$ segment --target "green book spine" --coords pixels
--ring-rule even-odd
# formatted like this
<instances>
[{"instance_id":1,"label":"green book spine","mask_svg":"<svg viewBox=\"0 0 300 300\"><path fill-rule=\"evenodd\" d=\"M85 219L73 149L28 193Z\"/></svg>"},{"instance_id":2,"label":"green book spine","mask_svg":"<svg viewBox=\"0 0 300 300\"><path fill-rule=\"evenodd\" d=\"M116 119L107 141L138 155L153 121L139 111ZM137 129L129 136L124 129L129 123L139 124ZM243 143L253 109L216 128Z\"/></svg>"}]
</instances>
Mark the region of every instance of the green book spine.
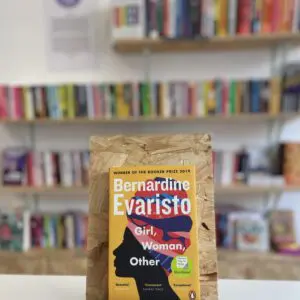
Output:
<instances>
[{"instance_id":1,"label":"green book spine","mask_svg":"<svg viewBox=\"0 0 300 300\"><path fill-rule=\"evenodd\" d=\"M68 118L75 118L75 95L74 86L70 84L68 85L67 86L67 106Z\"/></svg>"},{"instance_id":2,"label":"green book spine","mask_svg":"<svg viewBox=\"0 0 300 300\"><path fill-rule=\"evenodd\" d=\"M146 116L150 116L151 114L150 97L150 84L148 83L143 83L143 87L142 91L143 97L143 115Z\"/></svg>"},{"instance_id":3,"label":"green book spine","mask_svg":"<svg viewBox=\"0 0 300 300\"><path fill-rule=\"evenodd\" d=\"M235 103L236 105L236 85L235 81L231 81L230 85L229 100L230 110L230 114L235 114L236 110Z\"/></svg>"},{"instance_id":4,"label":"green book spine","mask_svg":"<svg viewBox=\"0 0 300 300\"><path fill-rule=\"evenodd\" d=\"M49 228L50 230L49 225L50 225L49 222L49 216L44 216L43 223L44 230L43 234L44 240L44 247L46 248L50 248L50 244L49 235L50 235Z\"/></svg>"}]
</instances>

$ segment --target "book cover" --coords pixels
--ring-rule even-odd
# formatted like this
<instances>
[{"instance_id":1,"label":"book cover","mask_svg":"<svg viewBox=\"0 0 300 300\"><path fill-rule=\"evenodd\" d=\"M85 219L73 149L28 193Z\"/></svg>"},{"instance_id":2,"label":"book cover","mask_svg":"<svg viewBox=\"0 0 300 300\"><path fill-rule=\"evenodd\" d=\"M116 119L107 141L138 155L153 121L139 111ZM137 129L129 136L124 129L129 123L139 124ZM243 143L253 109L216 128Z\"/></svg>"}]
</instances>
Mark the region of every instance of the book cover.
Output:
<instances>
[{"instance_id":1,"label":"book cover","mask_svg":"<svg viewBox=\"0 0 300 300\"><path fill-rule=\"evenodd\" d=\"M109 214L109 299L200 299L198 242L195 175L195 166L140 166L138 167L129 167L111 168L109 188L110 193Z\"/></svg>"},{"instance_id":2,"label":"book cover","mask_svg":"<svg viewBox=\"0 0 300 300\"><path fill-rule=\"evenodd\" d=\"M269 251L269 228L267 220L258 214L257 216L238 219L236 223L236 245L238 250L243 251L252 251L265 252Z\"/></svg>"},{"instance_id":3,"label":"book cover","mask_svg":"<svg viewBox=\"0 0 300 300\"><path fill-rule=\"evenodd\" d=\"M6 185L24 185L26 181L26 171L27 153L27 149L22 147L18 148L10 148L3 151L3 184Z\"/></svg>"},{"instance_id":4,"label":"book cover","mask_svg":"<svg viewBox=\"0 0 300 300\"><path fill-rule=\"evenodd\" d=\"M277 248L279 246L283 244L296 243L295 228L294 215L293 211L287 210L279 210L277 211L271 211L270 214L270 226L271 240L273 244L273 247Z\"/></svg>"}]
</instances>

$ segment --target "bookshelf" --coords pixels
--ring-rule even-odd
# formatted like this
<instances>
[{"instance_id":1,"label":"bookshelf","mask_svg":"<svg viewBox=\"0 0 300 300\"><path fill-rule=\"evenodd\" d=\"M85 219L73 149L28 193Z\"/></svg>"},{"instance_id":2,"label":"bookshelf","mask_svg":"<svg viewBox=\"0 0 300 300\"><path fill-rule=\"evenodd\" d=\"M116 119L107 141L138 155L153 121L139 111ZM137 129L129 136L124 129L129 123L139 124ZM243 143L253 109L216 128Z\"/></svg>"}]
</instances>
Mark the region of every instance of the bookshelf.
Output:
<instances>
[{"instance_id":1,"label":"bookshelf","mask_svg":"<svg viewBox=\"0 0 300 300\"><path fill-rule=\"evenodd\" d=\"M251 186L240 184L224 186L215 186L215 193L218 195L235 195L233 194L242 195L248 195L269 193L278 194L284 192L293 192L300 191L300 186ZM88 191L88 187L27 187L23 186L17 187L2 186L0 189L0 193L8 193L22 195L41 195L46 194L79 195L87 195Z\"/></svg>"},{"instance_id":2,"label":"bookshelf","mask_svg":"<svg viewBox=\"0 0 300 300\"><path fill-rule=\"evenodd\" d=\"M116 52L125 54L128 53L141 53L147 50L153 53L163 53L176 52L180 53L206 51L235 51L259 49L266 48L270 48L275 46L279 46L284 43L295 44L300 44L300 33L275 33L273 34L246 35L236 36L205 38L190 40L185 40L177 39L173 40L161 39L121 39L113 42L113 46Z\"/></svg>"},{"instance_id":3,"label":"bookshelf","mask_svg":"<svg viewBox=\"0 0 300 300\"><path fill-rule=\"evenodd\" d=\"M290 120L299 116L300 116L300 112L293 112L289 113L281 113L277 114L263 113L251 113L247 114L243 113L234 115L224 115L220 114L203 116L204 117L196 117L192 116L188 117L140 117L136 118L132 117L128 118L113 118L109 119L99 118L92 119L84 117L85 118L61 119L49 119L51 118L28 120L19 120L1 119L0 124L9 125L22 125L39 124L52 125L75 124L83 125L86 124L97 124L134 123L145 123L147 122L152 123L161 122L165 123L176 122L217 122L240 122L273 121L279 120L284 121Z\"/></svg>"}]
</instances>

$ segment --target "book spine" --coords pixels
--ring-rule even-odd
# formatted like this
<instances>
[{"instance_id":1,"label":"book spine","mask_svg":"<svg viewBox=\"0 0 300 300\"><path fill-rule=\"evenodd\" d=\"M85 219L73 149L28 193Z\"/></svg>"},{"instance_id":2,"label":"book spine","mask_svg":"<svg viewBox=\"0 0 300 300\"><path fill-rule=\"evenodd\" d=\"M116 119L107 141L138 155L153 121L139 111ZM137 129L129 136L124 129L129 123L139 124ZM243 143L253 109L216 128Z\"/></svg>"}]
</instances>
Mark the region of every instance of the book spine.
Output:
<instances>
[{"instance_id":1,"label":"book spine","mask_svg":"<svg viewBox=\"0 0 300 300\"><path fill-rule=\"evenodd\" d=\"M71 119L75 118L76 113L75 112L75 96L74 85L70 84L68 84L67 87L67 92L66 90L67 96L67 107L68 115L67 117Z\"/></svg>"},{"instance_id":2,"label":"book spine","mask_svg":"<svg viewBox=\"0 0 300 300\"><path fill-rule=\"evenodd\" d=\"M26 169L27 175L27 185L30 186L34 186L33 168L33 152L29 152L27 155L26 164L27 171Z\"/></svg>"},{"instance_id":3,"label":"book spine","mask_svg":"<svg viewBox=\"0 0 300 300\"><path fill-rule=\"evenodd\" d=\"M94 99L93 90L93 86L91 85L87 85L86 88L87 106L87 115L89 119L94 119L95 117Z\"/></svg>"},{"instance_id":4,"label":"book spine","mask_svg":"<svg viewBox=\"0 0 300 300\"><path fill-rule=\"evenodd\" d=\"M34 118L34 108L33 97L31 89L29 87L25 87L23 88L24 106L25 118L28 120L33 120ZM15 92L16 94L16 89Z\"/></svg>"},{"instance_id":5,"label":"book spine","mask_svg":"<svg viewBox=\"0 0 300 300\"><path fill-rule=\"evenodd\" d=\"M219 24L218 35L221 36L226 36L228 33L228 3L229 0L221 0L223 1L219 1Z\"/></svg>"},{"instance_id":6,"label":"book spine","mask_svg":"<svg viewBox=\"0 0 300 300\"><path fill-rule=\"evenodd\" d=\"M195 37L200 36L201 30L201 1L197 0L189 0L189 11L190 29L190 36L191 36Z\"/></svg>"},{"instance_id":7,"label":"book spine","mask_svg":"<svg viewBox=\"0 0 300 300\"><path fill-rule=\"evenodd\" d=\"M222 111L223 115L227 115L230 111L229 109L230 105L229 100L229 89L228 82L224 80L222 82Z\"/></svg>"},{"instance_id":8,"label":"book spine","mask_svg":"<svg viewBox=\"0 0 300 300\"><path fill-rule=\"evenodd\" d=\"M299 21L300 5L299 7L300 1L298 0L294 0L294 5L292 21L292 32L298 32L299 28L299 26L298 26L300 19Z\"/></svg>"},{"instance_id":9,"label":"book spine","mask_svg":"<svg viewBox=\"0 0 300 300\"><path fill-rule=\"evenodd\" d=\"M231 35L236 35L237 31L237 27L238 7L238 0L228 0L228 12L227 10L228 18L228 33Z\"/></svg>"},{"instance_id":10,"label":"book spine","mask_svg":"<svg viewBox=\"0 0 300 300\"><path fill-rule=\"evenodd\" d=\"M290 19L289 10L289 1L291 0L282 0L281 13L281 18L280 31L283 32L288 32L289 30L289 17Z\"/></svg>"},{"instance_id":11,"label":"book spine","mask_svg":"<svg viewBox=\"0 0 300 300\"><path fill-rule=\"evenodd\" d=\"M230 105L229 111L231 115L234 115L236 112L236 98L235 100L236 94L236 82L233 80L232 79L230 83L229 94L229 107Z\"/></svg>"},{"instance_id":12,"label":"book spine","mask_svg":"<svg viewBox=\"0 0 300 300\"><path fill-rule=\"evenodd\" d=\"M100 87L96 85L95 85L91 88L93 88L93 92L94 110L94 114L95 118L98 118L102 116L102 107L101 100L102 102L101 96Z\"/></svg>"},{"instance_id":13,"label":"book spine","mask_svg":"<svg viewBox=\"0 0 300 300\"><path fill-rule=\"evenodd\" d=\"M6 91L7 87L0 85L0 119L4 119L8 118L8 101Z\"/></svg>"},{"instance_id":14,"label":"book spine","mask_svg":"<svg viewBox=\"0 0 300 300\"><path fill-rule=\"evenodd\" d=\"M238 10L238 33L244 35L250 34L251 32L251 1L253 0L241 0L239 1Z\"/></svg>"},{"instance_id":15,"label":"book spine","mask_svg":"<svg viewBox=\"0 0 300 300\"><path fill-rule=\"evenodd\" d=\"M54 170L53 161L52 157L52 153L48 151L44 152L44 160L45 176L45 180L46 186L50 186L50 187L54 186L54 176L53 178Z\"/></svg>"},{"instance_id":16,"label":"book spine","mask_svg":"<svg viewBox=\"0 0 300 300\"><path fill-rule=\"evenodd\" d=\"M281 0L273 0L272 6L271 21L271 30L272 32L276 32L280 31L280 26L281 4Z\"/></svg>"}]
</instances>

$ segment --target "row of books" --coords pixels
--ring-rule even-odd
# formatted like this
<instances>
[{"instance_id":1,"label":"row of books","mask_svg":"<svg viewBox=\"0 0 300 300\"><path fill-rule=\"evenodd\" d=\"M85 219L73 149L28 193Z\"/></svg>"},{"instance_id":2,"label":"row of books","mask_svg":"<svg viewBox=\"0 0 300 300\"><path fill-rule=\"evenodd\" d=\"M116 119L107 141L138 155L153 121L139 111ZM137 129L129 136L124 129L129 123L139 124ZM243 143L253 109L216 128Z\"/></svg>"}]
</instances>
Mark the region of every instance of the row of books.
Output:
<instances>
[{"instance_id":1,"label":"row of books","mask_svg":"<svg viewBox=\"0 0 300 300\"><path fill-rule=\"evenodd\" d=\"M300 110L300 100L296 100L296 105L292 105L289 99L284 98L280 102L280 83L274 80L254 80L209 80L196 82L189 81L151 82L103 84L74 85L70 84L53 86L25 87L0 86L0 119L21 120L28 120L49 118L54 119L71 119L83 117L91 119L101 119L139 117L153 117L157 116L164 117L204 116L217 114L226 115L233 115L241 113L256 113L269 112L273 114L296 111Z\"/></svg>"},{"instance_id":2,"label":"row of books","mask_svg":"<svg viewBox=\"0 0 300 300\"><path fill-rule=\"evenodd\" d=\"M3 185L26 186L31 186L38 187L45 186L49 187L56 186L70 187L77 186L88 186L88 180L89 156L89 151L43 151L31 151L23 147L15 147L13 148L8 148L3 151Z\"/></svg>"},{"instance_id":3,"label":"row of books","mask_svg":"<svg viewBox=\"0 0 300 300\"><path fill-rule=\"evenodd\" d=\"M293 211L285 210L270 211L265 214L258 212L246 210L233 206L224 206L216 208L216 214L217 246L221 248L232 249L243 251L256 251L267 252L271 250L288 254L290 246L296 243L295 225Z\"/></svg>"},{"instance_id":4,"label":"row of books","mask_svg":"<svg viewBox=\"0 0 300 300\"><path fill-rule=\"evenodd\" d=\"M87 215L80 212L67 212L62 214L52 213L32 213L26 210L12 213L0 213L0 249L7 251L27 251L31 249L43 248L45 249L49 248L64 249L86 248L87 236Z\"/></svg>"},{"instance_id":5,"label":"row of books","mask_svg":"<svg viewBox=\"0 0 300 300\"><path fill-rule=\"evenodd\" d=\"M252 186L258 186L281 185L285 184L285 173L284 162L285 156L289 154L284 152L286 148L284 143L279 145L265 146L248 146L236 151L237 150L225 150L227 151L213 150L213 157L214 179L216 185L221 185L223 186L241 183Z\"/></svg>"},{"instance_id":6,"label":"row of books","mask_svg":"<svg viewBox=\"0 0 300 300\"><path fill-rule=\"evenodd\" d=\"M298 32L300 25L299 14L300 16L299 2L294 0L217 0L130 0L125 2L121 0L114 0L112 3L112 35L114 39L137 38L149 37L154 38L160 37L169 39L184 38L192 38L235 35L264 34L279 32Z\"/></svg>"}]
</instances>

